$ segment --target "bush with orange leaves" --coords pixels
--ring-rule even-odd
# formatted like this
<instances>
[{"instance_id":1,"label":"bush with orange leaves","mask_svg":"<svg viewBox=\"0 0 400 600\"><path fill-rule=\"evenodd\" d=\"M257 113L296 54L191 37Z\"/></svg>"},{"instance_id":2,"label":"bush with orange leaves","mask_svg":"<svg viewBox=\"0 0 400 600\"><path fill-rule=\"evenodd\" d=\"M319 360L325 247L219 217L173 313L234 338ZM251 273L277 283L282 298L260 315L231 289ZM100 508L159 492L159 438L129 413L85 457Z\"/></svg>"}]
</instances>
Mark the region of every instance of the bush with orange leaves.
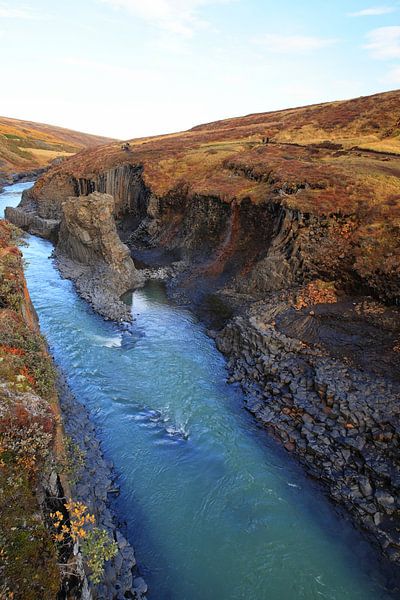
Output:
<instances>
[{"instance_id":1,"label":"bush with orange leaves","mask_svg":"<svg viewBox=\"0 0 400 600\"><path fill-rule=\"evenodd\" d=\"M54 540L61 545L78 544L82 552L83 557L89 567L91 574L90 576L93 583L98 584L101 580L105 562L112 559L117 553L118 547L115 541L110 538L106 530L100 528L95 525L95 519L94 515L90 513L88 508L84 503L71 500L65 504L65 508L68 513L68 517L59 511L50 514L55 529Z\"/></svg>"},{"instance_id":2,"label":"bush with orange leaves","mask_svg":"<svg viewBox=\"0 0 400 600\"><path fill-rule=\"evenodd\" d=\"M334 283L330 282L326 282L318 279L311 282L301 289L296 298L294 306L296 310L300 310L305 307L320 304L332 304L337 302L337 296Z\"/></svg>"}]
</instances>

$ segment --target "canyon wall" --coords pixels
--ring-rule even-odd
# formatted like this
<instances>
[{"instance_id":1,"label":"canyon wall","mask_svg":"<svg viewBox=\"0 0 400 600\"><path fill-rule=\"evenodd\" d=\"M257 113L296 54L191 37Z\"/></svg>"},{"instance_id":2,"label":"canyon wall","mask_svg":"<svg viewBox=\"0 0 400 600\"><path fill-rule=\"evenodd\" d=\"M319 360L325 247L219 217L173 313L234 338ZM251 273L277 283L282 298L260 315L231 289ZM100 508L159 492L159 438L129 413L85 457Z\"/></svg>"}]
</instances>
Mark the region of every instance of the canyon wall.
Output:
<instances>
[{"instance_id":1,"label":"canyon wall","mask_svg":"<svg viewBox=\"0 0 400 600\"><path fill-rule=\"evenodd\" d=\"M10 224L0 220L0 389L0 532L1 554L0 577L0 597L53 599L63 590L70 589L71 597L79 598L83 580L78 573L73 577L64 576L58 562L68 563L70 551L66 551L63 559L59 558L50 523L50 510L63 504L59 501L62 476L67 493L68 484L61 470L56 465L62 461L64 446L54 367L43 340L40 335L37 317L30 300L23 273L21 253L17 247L18 233Z\"/></svg>"},{"instance_id":2,"label":"canyon wall","mask_svg":"<svg viewBox=\"0 0 400 600\"><path fill-rule=\"evenodd\" d=\"M353 221L337 215L317 217L269 200L255 204L248 200L226 202L215 196L190 196L185 186L159 198L147 189L136 168L107 172L95 180L80 180L79 191L90 195L65 198L71 191L71 183L59 186L56 201L52 197L52 189L42 188L35 198L41 218L59 216L61 223L56 256L66 254L78 264L94 265L99 257L116 265L125 264L128 254L114 233L103 245L103 221L110 227L110 214L114 212L119 230L134 256L155 269L166 263L171 270L170 292L199 306L208 295L215 294L237 314L216 336L218 348L228 356L232 382L240 382L246 394L248 410L291 451L295 453L311 475L323 482L330 496L349 510L355 521L376 540L389 560L400 563L399 510L400 462L399 458L400 370L398 350L399 322L397 312L376 300L389 301L387 290L397 290L396 286L372 286L370 281L362 281L354 269L354 248L347 235ZM121 194L115 199L96 193L98 188ZM89 206L96 206L95 210L87 212Z\"/></svg>"},{"instance_id":3,"label":"canyon wall","mask_svg":"<svg viewBox=\"0 0 400 600\"><path fill-rule=\"evenodd\" d=\"M87 178L76 178L55 172L53 177L37 184L33 190L25 191L19 208L5 210L7 218L19 226L41 236L56 240L62 217L63 203L70 197L86 196L94 191L111 195L114 200L113 213L121 240L139 249L160 247L175 253L176 257L193 262L203 262L201 269L202 276L218 287L227 280L243 293L260 294L318 278L335 281L346 293L366 293L385 303L396 304L400 302L400 278L397 273L395 254L389 259L394 265L384 269L376 254L367 264L368 256L359 232L360 224L352 213L348 215L334 212L318 215L291 207L286 200L294 194L267 194L265 199L256 203L247 198L227 202L217 195L208 196L192 194L186 185L177 186L161 197L153 193L144 180L140 166L122 165Z\"/></svg>"},{"instance_id":4,"label":"canyon wall","mask_svg":"<svg viewBox=\"0 0 400 600\"><path fill-rule=\"evenodd\" d=\"M36 218L43 220L42 235L48 235L48 221L57 223L57 256L67 256L71 263L71 277L78 282L77 268L92 270L94 263L106 264L113 251L99 240L104 232L96 221L102 210L90 196L107 193L108 223L115 218L115 228L109 242L117 248L116 270L128 260L116 235L126 244L143 277L167 277L169 293L178 301L189 302L200 312L208 302L227 308L217 330L214 324L210 330L220 350L228 356L232 382L239 382L246 394L248 409L304 464L308 472L320 480L331 497L349 510L357 524L371 535L391 562L400 563L399 441L400 369L400 234L400 164L397 127L392 118L400 93L395 92L378 96L208 124L180 134L144 139L82 153L50 171L24 197L19 209L7 213L10 219L35 232L40 229ZM109 300L100 311L105 317L120 318ZM77 212L86 210L89 203L93 212L80 224ZM133 287L140 284L140 277L128 267ZM104 293L100 276L95 286L100 296ZM94 297L77 288L98 309Z\"/></svg>"}]
</instances>

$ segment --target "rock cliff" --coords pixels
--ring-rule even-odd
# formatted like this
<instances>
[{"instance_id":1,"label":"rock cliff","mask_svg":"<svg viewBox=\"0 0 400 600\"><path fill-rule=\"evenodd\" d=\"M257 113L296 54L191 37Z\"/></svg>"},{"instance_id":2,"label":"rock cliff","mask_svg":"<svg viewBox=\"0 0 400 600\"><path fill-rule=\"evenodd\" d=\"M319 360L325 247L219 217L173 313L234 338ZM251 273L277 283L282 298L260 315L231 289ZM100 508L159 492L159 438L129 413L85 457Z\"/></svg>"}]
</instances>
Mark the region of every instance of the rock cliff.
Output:
<instances>
[{"instance_id":1,"label":"rock cliff","mask_svg":"<svg viewBox=\"0 0 400 600\"><path fill-rule=\"evenodd\" d=\"M100 189L111 189L116 196L98 192L88 193L91 188L85 188L89 195L81 196L73 195L75 188L73 182L67 181L64 186L59 186L55 194L52 190L49 202L38 204L32 197L29 190L23 194L22 203L16 208L7 207L5 213L8 220L31 233L52 240L56 245L56 259L62 275L73 280L81 296L91 303L95 310L106 318L129 321L131 317L129 309L119 299L122 294L142 284L143 278L135 268L128 248L122 242L116 230L115 216L118 212L118 194L116 189L108 184L108 179L103 177L104 185Z\"/></svg>"},{"instance_id":2,"label":"rock cliff","mask_svg":"<svg viewBox=\"0 0 400 600\"><path fill-rule=\"evenodd\" d=\"M129 310L119 299L122 294L140 283L141 279L130 256L129 250L118 237L114 218L114 200L112 196L96 192L82 198L70 197L62 203L62 214L56 254L59 267L63 275L74 280L80 294L92 304L96 311L108 318L130 320Z\"/></svg>"}]
</instances>

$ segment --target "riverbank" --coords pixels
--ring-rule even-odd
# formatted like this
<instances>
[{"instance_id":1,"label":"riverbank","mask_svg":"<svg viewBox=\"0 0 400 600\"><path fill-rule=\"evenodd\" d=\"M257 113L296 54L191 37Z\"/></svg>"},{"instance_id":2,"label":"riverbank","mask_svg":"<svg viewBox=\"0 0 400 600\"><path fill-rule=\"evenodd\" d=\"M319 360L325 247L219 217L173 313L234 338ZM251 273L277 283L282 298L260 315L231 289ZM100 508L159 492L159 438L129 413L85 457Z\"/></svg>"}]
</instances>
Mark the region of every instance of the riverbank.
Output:
<instances>
[{"instance_id":1,"label":"riverbank","mask_svg":"<svg viewBox=\"0 0 400 600\"><path fill-rule=\"evenodd\" d=\"M64 584L58 565L57 549L47 523L51 500L55 495L53 482L59 478L54 466L60 454L61 431L57 421L58 407L54 384L54 371L43 340L40 336L37 318L29 297L23 273L21 253L17 247L18 233L10 224L0 220L0 267L1 275L0 298L0 373L1 383L0 406L0 536L1 550L0 573L0 596L22 598L33 594L44 599L53 599Z\"/></svg>"},{"instance_id":2,"label":"riverbank","mask_svg":"<svg viewBox=\"0 0 400 600\"><path fill-rule=\"evenodd\" d=\"M13 598L36 598L52 600L56 597L91 600L108 600L112 598L143 598L147 588L143 580L139 577L133 550L121 532L112 507L112 498L117 492L112 468L104 459L92 424L85 409L72 395L62 375L57 375L44 341L40 334L38 320L27 289L22 266L22 254L16 246L21 233L5 221L0 221L1 246L0 265L2 280L0 295L0 336L4 342L0 345L1 404L0 409L0 479L7 482L7 489L2 487L0 493L2 516L0 520L0 539L2 552L0 595L13 593ZM85 512L95 524L93 531L99 532L114 544L112 561L107 562L105 572L92 581L92 551L82 550L81 540L60 533L61 527L72 527L74 510L80 506L85 507ZM63 515L59 526L54 525L53 514ZM98 546L100 572L102 568L102 545Z\"/></svg>"},{"instance_id":3,"label":"riverbank","mask_svg":"<svg viewBox=\"0 0 400 600\"><path fill-rule=\"evenodd\" d=\"M106 565L99 584L90 586L91 594L94 600L125 599L145 600L147 587L144 581L139 575L133 548L122 533L113 506L112 498L119 494L118 476L112 463L105 461L94 425L83 405L79 403L72 393L63 375L58 376L58 390L65 433L68 437L68 441L74 445L75 449L81 456L78 472L74 472L74 478L71 486L73 500L84 503L95 517L96 523L117 543L117 551L115 555Z\"/></svg>"},{"instance_id":4,"label":"riverbank","mask_svg":"<svg viewBox=\"0 0 400 600\"><path fill-rule=\"evenodd\" d=\"M0 193L2 193L5 187L21 182L32 182L47 171L51 167L43 167L41 168L33 169L33 170L17 172L12 174L0 174Z\"/></svg>"}]
</instances>

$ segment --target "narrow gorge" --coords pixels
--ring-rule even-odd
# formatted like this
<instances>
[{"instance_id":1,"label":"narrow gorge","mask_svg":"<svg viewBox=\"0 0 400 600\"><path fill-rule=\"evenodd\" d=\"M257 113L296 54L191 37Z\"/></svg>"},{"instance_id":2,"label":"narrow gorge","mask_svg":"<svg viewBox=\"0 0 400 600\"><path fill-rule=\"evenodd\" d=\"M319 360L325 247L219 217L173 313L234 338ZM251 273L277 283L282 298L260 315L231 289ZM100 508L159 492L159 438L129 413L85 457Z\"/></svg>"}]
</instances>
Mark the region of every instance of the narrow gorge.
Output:
<instances>
[{"instance_id":1,"label":"narrow gorge","mask_svg":"<svg viewBox=\"0 0 400 600\"><path fill-rule=\"evenodd\" d=\"M64 387L61 402L66 430L84 452L86 467L74 493L92 509L103 526L112 527L109 513L101 514L110 504L122 527L117 537L123 557L127 557L124 536L133 544L142 577L116 579L114 562L105 568L105 587L91 591L95 598L122 598L117 588L128 585L134 597L149 588L149 597L182 599L221 596L258 598L267 587L276 596L290 592L306 599L312 594L353 599L395 598L395 580L391 571L370 555L369 543L354 531L343 515L331 509L316 486L306 480L297 466L244 412L241 388L225 384L226 366L203 326L191 312L168 301L162 284L155 280L132 294L132 324L107 322L89 310L68 281L61 278L51 258L51 243L31 236L23 253L27 262L26 274L30 293L57 366L61 368L78 403ZM107 463L98 463L98 441ZM115 464L116 482L108 465Z\"/></svg>"},{"instance_id":2,"label":"narrow gorge","mask_svg":"<svg viewBox=\"0 0 400 600\"><path fill-rule=\"evenodd\" d=\"M388 138L398 139L391 108L399 101L399 91L360 99L212 123L180 134L113 144L82 152L54 167L5 209L6 219L32 234L26 251L28 288L53 355L77 400L88 410L87 427L96 432L106 460L114 462L121 495L113 500L112 483L94 495L122 521L120 534L135 547L140 571L124 577L124 592L153 598L181 600L207 598L261 598L267 588L272 598L396 598L399 592L400 538L400 397L399 154L385 150ZM111 569L108 577L122 584ZM379 133L369 123L380 121Z\"/></svg>"}]
</instances>

